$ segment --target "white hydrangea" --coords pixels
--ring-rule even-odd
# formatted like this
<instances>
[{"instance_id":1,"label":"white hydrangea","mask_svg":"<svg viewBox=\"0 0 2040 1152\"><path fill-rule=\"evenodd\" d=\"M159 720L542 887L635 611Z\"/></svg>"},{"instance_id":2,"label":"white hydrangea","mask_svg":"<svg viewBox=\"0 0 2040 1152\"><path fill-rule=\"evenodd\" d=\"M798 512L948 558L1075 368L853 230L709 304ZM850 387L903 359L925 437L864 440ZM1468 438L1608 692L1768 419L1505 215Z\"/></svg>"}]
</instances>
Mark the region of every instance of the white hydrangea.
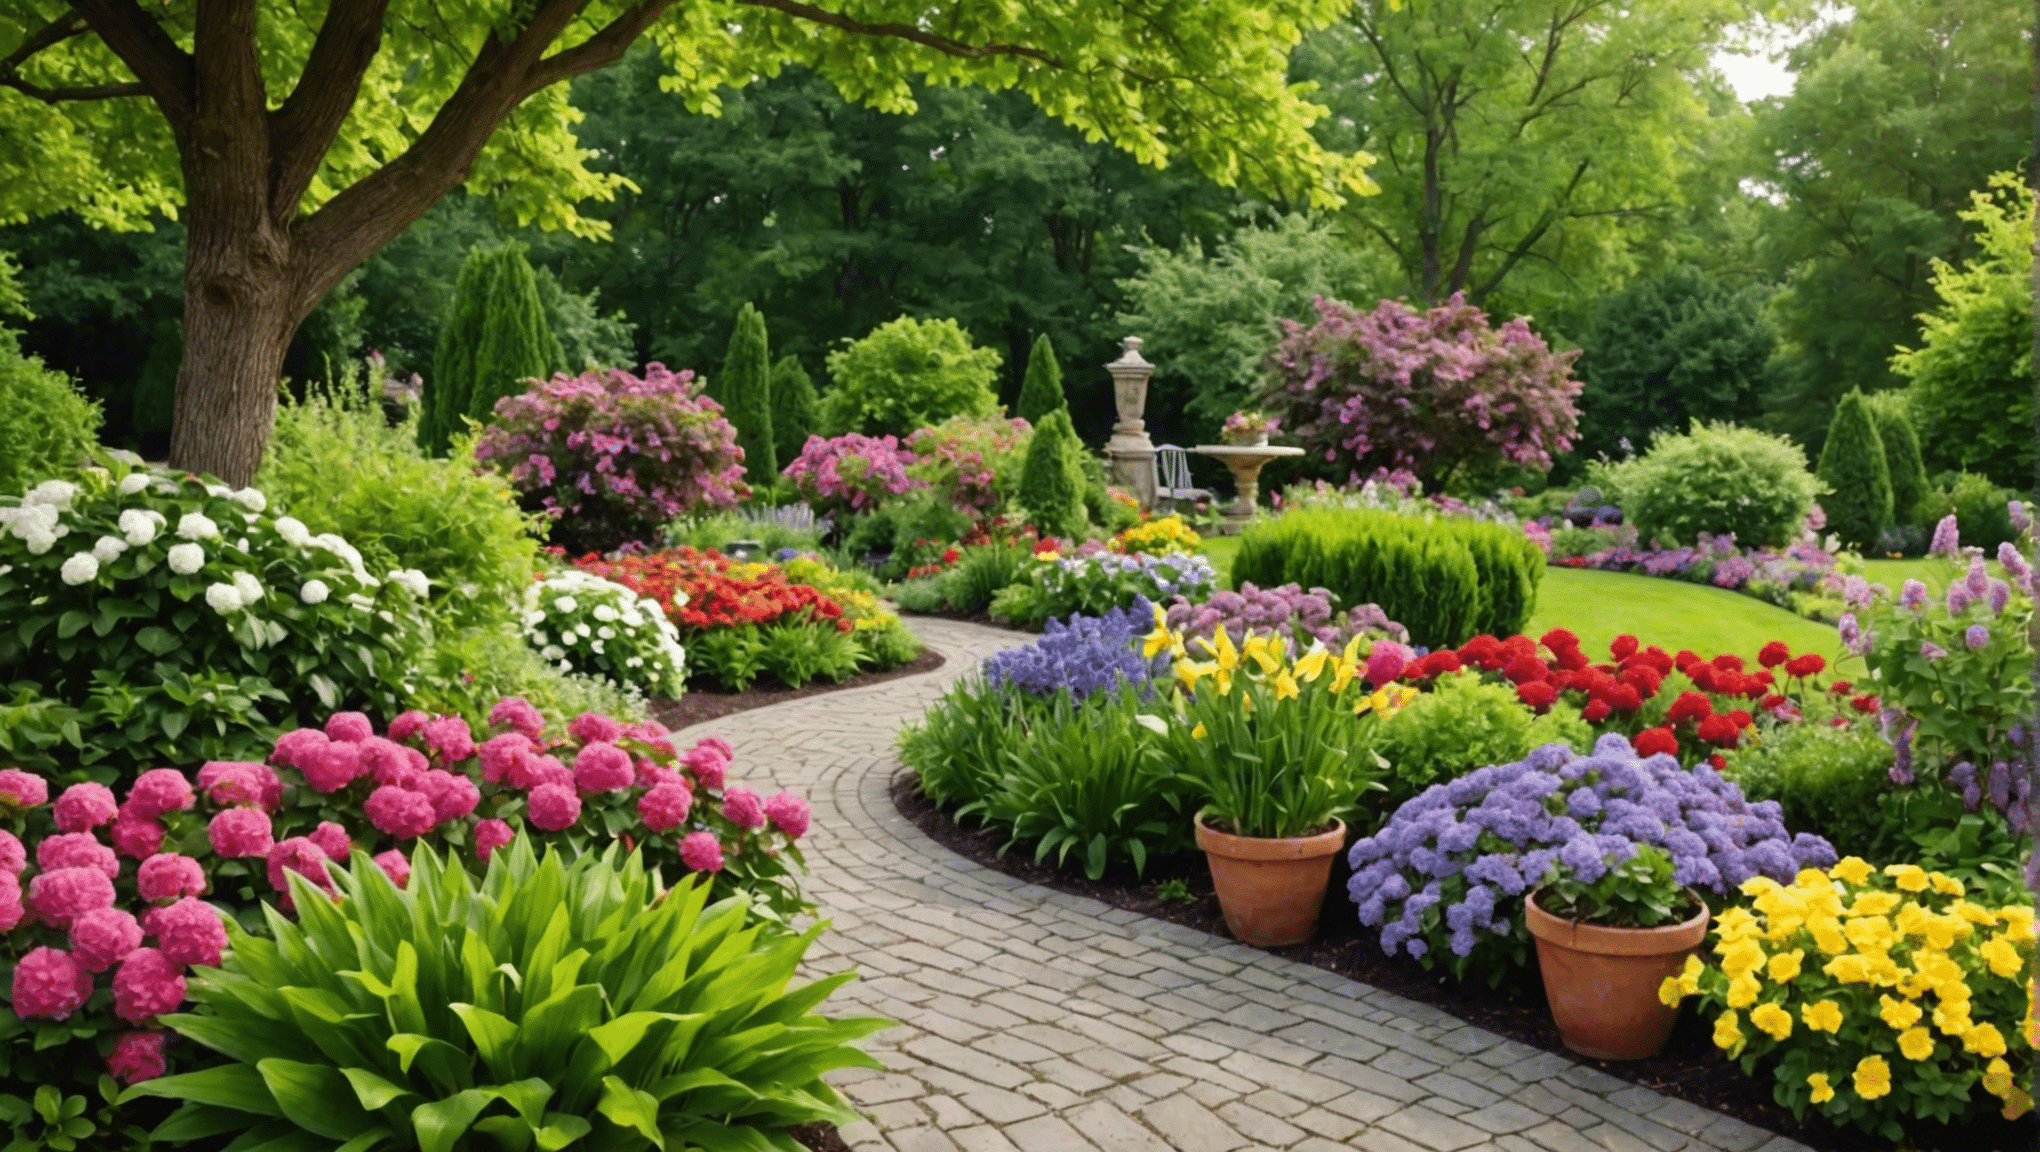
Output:
<instances>
[{"instance_id":1,"label":"white hydrangea","mask_svg":"<svg viewBox=\"0 0 2040 1152\"><path fill-rule=\"evenodd\" d=\"M561 661L565 656L565 651L557 645L546 645L540 651L541 657L548 661Z\"/></svg>"},{"instance_id":2,"label":"white hydrangea","mask_svg":"<svg viewBox=\"0 0 2040 1152\"><path fill-rule=\"evenodd\" d=\"M199 512L190 512L181 516L175 533L183 539L192 540L214 539L220 537L220 531L215 521Z\"/></svg>"},{"instance_id":3,"label":"white hydrangea","mask_svg":"<svg viewBox=\"0 0 2040 1152\"><path fill-rule=\"evenodd\" d=\"M253 512L258 513L267 509L267 500L263 493L251 487L245 487L231 493L231 499Z\"/></svg>"},{"instance_id":4,"label":"white hydrangea","mask_svg":"<svg viewBox=\"0 0 2040 1152\"><path fill-rule=\"evenodd\" d=\"M543 610L535 609L524 613L522 620L523 624L529 629L535 629L545 623L546 617Z\"/></svg>"},{"instance_id":5,"label":"white hydrangea","mask_svg":"<svg viewBox=\"0 0 2040 1152\"><path fill-rule=\"evenodd\" d=\"M283 516L274 520L274 527L279 537L289 544L302 548L310 546L313 542L313 537L306 525L295 517Z\"/></svg>"},{"instance_id":6,"label":"white hydrangea","mask_svg":"<svg viewBox=\"0 0 2040 1152\"><path fill-rule=\"evenodd\" d=\"M216 498L225 498L231 496L234 490L221 484L207 484L206 489L209 496Z\"/></svg>"},{"instance_id":7,"label":"white hydrangea","mask_svg":"<svg viewBox=\"0 0 2040 1152\"><path fill-rule=\"evenodd\" d=\"M94 544L91 553L100 564L110 563L125 551L129 545L121 538L103 534Z\"/></svg>"},{"instance_id":8,"label":"white hydrangea","mask_svg":"<svg viewBox=\"0 0 2040 1152\"><path fill-rule=\"evenodd\" d=\"M572 595L562 595L555 598L552 602L553 611L564 614L570 614L578 610L579 605L577 600Z\"/></svg>"},{"instance_id":9,"label":"white hydrangea","mask_svg":"<svg viewBox=\"0 0 2040 1152\"><path fill-rule=\"evenodd\" d=\"M346 598L347 603L358 610L367 611L374 607L374 601L369 597L358 592L349 594Z\"/></svg>"},{"instance_id":10,"label":"white hydrangea","mask_svg":"<svg viewBox=\"0 0 2040 1152\"><path fill-rule=\"evenodd\" d=\"M159 512L143 509L126 509L119 515L118 525L129 545L138 547L146 545L155 539L166 522L165 517Z\"/></svg>"},{"instance_id":11,"label":"white hydrangea","mask_svg":"<svg viewBox=\"0 0 2040 1152\"><path fill-rule=\"evenodd\" d=\"M615 628L605 625L596 630L596 635L603 640L611 640L615 638L617 634Z\"/></svg>"},{"instance_id":12,"label":"white hydrangea","mask_svg":"<svg viewBox=\"0 0 2040 1152\"><path fill-rule=\"evenodd\" d=\"M133 495L148 487L151 477L146 472L133 472L123 477L117 484L117 490L119 494L124 496Z\"/></svg>"},{"instance_id":13,"label":"white hydrangea","mask_svg":"<svg viewBox=\"0 0 2040 1152\"><path fill-rule=\"evenodd\" d=\"M232 582L244 606L256 603L264 596L265 590L259 580L248 572L236 572L232 578Z\"/></svg>"},{"instance_id":14,"label":"white hydrangea","mask_svg":"<svg viewBox=\"0 0 2040 1152\"><path fill-rule=\"evenodd\" d=\"M639 656L633 655L625 661L626 666L632 668L638 668L643 666L643 658Z\"/></svg>"},{"instance_id":15,"label":"white hydrangea","mask_svg":"<svg viewBox=\"0 0 2040 1152\"><path fill-rule=\"evenodd\" d=\"M189 575L198 572L205 564L205 553L199 545L194 543L186 543L173 546L168 550L167 561L172 572L181 575Z\"/></svg>"},{"instance_id":16,"label":"white hydrangea","mask_svg":"<svg viewBox=\"0 0 2040 1152\"><path fill-rule=\"evenodd\" d=\"M323 580L313 579L306 582L301 589L300 598L306 605L315 605L325 602L329 597L332 590Z\"/></svg>"},{"instance_id":17,"label":"white hydrangea","mask_svg":"<svg viewBox=\"0 0 2040 1152\"><path fill-rule=\"evenodd\" d=\"M606 603L599 603L592 609L591 613L596 620L605 623L615 623L619 618L619 614L615 608Z\"/></svg>"},{"instance_id":18,"label":"white hydrangea","mask_svg":"<svg viewBox=\"0 0 2040 1152\"><path fill-rule=\"evenodd\" d=\"M418 598L423 599L429 595L430 587L430 579L421 571L410 569L397 569L389 573L388 579L393 583L405 588Z\"/></svg>"},{"instance_id":19,"label":"white hydrangea","mask_svg":"<svg viewBox=\"0 0 2040 1152\"><path fill-rule=\"evenodd\" d=\"M227 615L242 609L244 604L240 593L232 583L216 583L206 587L205 596L207 604L220 614Z\"/></svg>"},{"instance_id":20,"label":"white hydrangea","mask_svg":"<svg viewBox=\"0 0 2040 1152\"><path fill-rule=\"evenodd\" d=\"M77 484L67 481L53 479L43 481L27 492L22 499L24 505L47 506L59 512L68 511L77 492Z\"/></svg>"},{"instance_id":21,"label":"white hydrangea","mask_svg":"<svg viewBox=\"0 0 2040 1152\"><path fill-rule=\"evenodd\" d=\"M579 622L573 626L573 631L583 638L589 638L592 634L591 626L584 622Z\"/></svg>"},{"instance_id":22,"label":"white hydrangea","mask_svg":"<svg viewBox=\"0 0 2040 1152\"><path fill-rule=\"evenodd\" d=\"M60 576L65 584L74 586L84 584L96 579L100 568L100 561L90 552L79 552L68 558L63 564L60 570Z\"/></svg>"},{"instance_id":23,"label":"white hydrangea","mask_svg":"<svg viewBox=\"0 0 2040 1152\"><path fill-rule=\"evenodd\" d=\"M6 524L10 532L18 538L25 539L38 532L54 534L54 530L60 525L60 512L50 505L24 503L20 506L0 508L0 523Z\"/></svg>"},{"instance_id":24,"label":"white hydrangea","mask_svg":"<svg viewBox=\"0 0 2040 1152\"><path fill-rule=\"evenodd\" d=\"M42 555L48 553L54 546L58 538L56 533L38 524L31 524L26 531L16 533L23 537L27 551L33 555Z\"/></svg>"}]
</instances>

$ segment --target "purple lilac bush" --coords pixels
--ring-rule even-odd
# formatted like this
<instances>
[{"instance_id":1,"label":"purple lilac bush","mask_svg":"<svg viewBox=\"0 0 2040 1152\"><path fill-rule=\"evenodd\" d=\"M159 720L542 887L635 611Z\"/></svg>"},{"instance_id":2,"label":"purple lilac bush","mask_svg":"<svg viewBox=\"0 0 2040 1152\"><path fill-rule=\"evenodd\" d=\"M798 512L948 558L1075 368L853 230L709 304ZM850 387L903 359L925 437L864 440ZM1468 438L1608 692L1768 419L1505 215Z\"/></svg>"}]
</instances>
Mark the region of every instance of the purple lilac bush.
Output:
<instances>
[{"instance_id":1,"label":"purple lilac bush","mask_svg":"<svg viewBox=\"0 0 2040 1152\"><path fill-rule=\"evenodd\" d=\"M1151 682L1156 668L1139 653L1140 641L1153 628L1153 607L1145 597L1137 597L1129 607L1112 609L1101 616L1071 616L1067 621L1047 620L1042 635L1027 647L1003 650L985 661L984 672L989 683L996 688L1010 687L1038 697L1066 689L1079 701L1103 691L1114 691L1123 684L1144 686Z\"/></svg>"},{"instance_id":2,"label":"purple lilac bush","mask_svg":"<svg viewBox=\"0 0 2040 1152\"><path fill-rule=\"evenodd\" d=\"M1258 634L1277 632L1306 647L1314 640L1333 650L1340 650L1356 634L1408 642L1408 631L1374 604L1362 604L1343 614L1336 612L1331 592L1318 586L1306 591L1294 582L1266 589L1244 581L1238 591L1218 591L1201 603L1179 595L1167 605L1167 624L1187 639L1194 635L1209 640L1223 625L1236 643L1243 643L1248 629Z\"/></svg>"},{"instance_id":3,"label":"purple lilac bush","mask_svg":"<svg viewBox=\"0 0 2040 1152\"><path fill-rule=\"evenodd\" d=\"M841 518L843 514L869 511L891 497L925 485L907 475L906 468L915 460L912 452L902 449L896 437L889 435L874 437L851 433L831 438L809 436L799 456L782 471L793 482L804 500L818 512Z\"/></svg>"},{"instance_id":4,"label":"purple lilac bush","mask_svg":"<svg viewBox=\"0 0 2040 1152\"><path fill-rule=\"evenodd\" d=\"M1492 984L1528 962L1529 937L1523 921L1523 902L1555 867L1590 883L1646 843L1664 850L1675 862L1675 880L1711 898L1724 897L1755 874L1790 883L1800 868L1829 866L1839 857L1821 836L1787 834L1777 802L1749 803L1739 788L1704 764L1688 771L1669 755L1638 756L1626 737L1603 735L1588 757L1559 744L1544 745L1520 762L1487 767L1429 789L1402 805L1379 832L1354 844L1349 892L1363 924L1380 928L1383 952L1404 951L1428 965L1443 962L1458 978L1477 970Z\"/></svg>"}]
</instances>

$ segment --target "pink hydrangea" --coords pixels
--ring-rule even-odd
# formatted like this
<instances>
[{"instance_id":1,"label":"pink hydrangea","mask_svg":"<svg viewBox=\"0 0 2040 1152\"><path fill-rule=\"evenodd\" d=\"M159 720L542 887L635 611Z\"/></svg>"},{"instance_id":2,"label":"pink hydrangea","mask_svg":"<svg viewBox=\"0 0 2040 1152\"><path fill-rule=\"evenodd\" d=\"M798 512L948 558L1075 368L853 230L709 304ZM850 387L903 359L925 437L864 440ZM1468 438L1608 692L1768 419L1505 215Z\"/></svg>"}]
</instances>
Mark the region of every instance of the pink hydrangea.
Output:
<instances>
[{"instance_id":1,"label":"pink hydrangea","mask_svg":"<svg viewBox=\"0 0 2040 1152\"><path fill-rule=\"evenodd\" d=\"M351 854L352 844L351 839L345 829L339 824L329 821L320 823L306 838L316 844L327 857L335 861L346 862Z\"/></svg>"},{"instance_id":2,"label":"pink hydrangea","mask_svg":"<svg viewBox=\"0 0 2040 1152\"><path fill-rule=\"evenodd\" d=\"M338 712L330 716L325 726L324 732L332 741L356 743L369 739L374 733L373 725L365 714L358 712Z\"/></svg>"},{"instance_id":3,"label":"pink hydrangea","mask_svg":"<svg viewBox=\"0 0 2040 1152\"><path fill-rule=\"evenodd\" d=\"M204 764L197 774L197 785L214 804L225 807L238 806L253 806L273 812L281 800L282 782L267 765L250 762L226 762L212 761Z\"/></svg>"},{"instance_id":4,"label":"pink hydrangea","mask_svg":"<svg viewBox=\"0 0 2040 1152\"><path fill-rule=\"evenodd\" d=\"M129 953L114 976L115 1012L121 1018L138 1025L149 1023L157 1016L175 1010L185 999L186 984L179 968L160 951L152 948L138 948Z\"/></svg>"},{"instance_id":5,"label":"pink hydrangea","mask_svg":"<svg viewBox=\"0 0 2040 1152\"><path fill-rule=\"evenodd\" d=\"M766 820L763 797L753 789L742 786L733 786L726 791L722 806L722 814L739 828L749 831L764 827Z\"/></svg>"},{"instance_id":6,"label":"pink hydrangea","mask_svg":"<svg viewBox=\"0 0 2040 1152\"><path fill-rule=\"evenodd\" d=\"M638 811L640 818L649 830L659 833L670 831L685 822L691 808L692 795L683 783L660 783L639 798Z\"/></svg>"},{"instance_id":7,"label":"pink hydrangea","mask_svg":"<svg viewBox=\"0 0 2040 1152\"><path fill-rule=\"evenodd\" d=\"M13 833L0 829L0 872L17 875L25 869L27 862L27 853L24 845Z\"/></svg>"},{"instance_id":8,"label":"pink hydrangea","mask_svg":"<svg viewBox=\"0 0 2040 1152\"><path fill-rule=\"evenodd\" d=\"M512 787L524 790L529 790L545 784L558 784L571 788L575 783L573 773L555 755L530 756L513 768L508 780Z\"/></svg>"},{"instance_id":9,"label":"pink hydrangea","mask_svg":"<svg viewBox=\"0 0 2040 1152\"><path fill-rule=\"evenodd\" d=\"M726 738L718 734L710 734L699 739L695 745L696 749L709 749L720 755L725 762L734 760L734 748Z\"/></svg>"},{"instance_id":10,"label":"pink hydrangea","mask_svg":"<svg viewBox=\"0 0 2040 1152\"><path fill-rule=\"evenodd\" d=\"M708 746L705 741L688 752L683 761L703 789L720 790L726 782L730 758L719 750Z\"/></svg>"},{"instance_id":11,"label":"pink hydrangea","mask_svg":"<svg viewBox=\"0 0 2040 1152\"><path fill-rule=\"evenodd\" d=\"M514 838L514 832L504 820L491 818L480 821L474 831L474 845L480 859L486 862L494 850L510 843Z\"/></svg>"},{"instance_id":12,"label":"pink hydrangea","mask_svg":"<svg viewBox=\"0 0 2040 1152\"><path fill-rule=\"evenodd\" d=\"M671 732L656 720L629 725L624 728L623 737L640 743L653 753L668 758L677 756L677 749L671 739Z\"/></svg>"},{"instance_id":13,"label":"pink hydrangea","mask_svg":"<svg viewBox=\"0 0 2040 1152\"><path fill-rule=\"evenodd\" d=\"M117 878L121 868L115 852L102 844L89 832L55 834L46 838L37 846L37 865L45 871L78 867L96 868L110 879Z\"/></svg>"},{"instance_id":14,"label":"pink hydrangea","mask_svg":"<svg viewBox=\"0 0 2040 1152\"><path fill-rule=\"evenodd\" d=\"M481 799L480 791L474 782L464 774L432 769L422 775L415 790L427 796L432 803L436 824L464 818L474 811Z\"/></svg>"},{"instance_id":15,"label":"pink hydrangea","mask_svg":"<svg viewBox=\"0 0 2040 1152\"><path fill-rule=\"evenodd\" d=\"M592 712L584 712L573 719L568 726L569 737L584 745L597 742L612 743L624 736L624 727L619 722L608 716Z\"/></svg>"},{"instance_id":16,"label":"pink hydrangea","mask_svg":"<svg viewBox=\"0 0 2040 1152\"><path fill-rule=\"evenodd\" d=\"M379 784L409 788L414 787L418 779L431 766L426 757L416 749L379 737L371 737L358 744L362 774L370 776Z\"/></svg>"},{"instance_id":17,"label":"pink hydrangea","mask_svg":"<svg viewBox=\"0 0 2040 1152\"><path fill-rule=\"evenodd\" d=\"M186 898L151 913L149 928L158 940L158 948L167 960L178 966L199 965L217 967L229 942L228 935L218 911L202 900ZM301 838L292 838L279 845L271 860L287 846L300 843ZM271 862L272 878L279 878L282 871Z\"/></svg>"},{"instance_id":18,"label":"pink hydrangea","mask_svg":"<svg viewBox=\"0 0 2040 1152\"><path fill-rule=\"evenodd\" d=\"M581 814L581 801L572 788L549 782L534 788L528 796L528 816L532 824L545 831L560 831L574 824Z\"/></svg>"},{"instance_id":19,"label":"pink hydrangea","mask_svg":"<svg viewBox=\"0 0 2040 1152\"><path fill-rule=\"evenodd\" d=\"M586 744L577 754L573 771L574 782L578 791L587 794L628 789L636 782L636 772L629 754L613 744L599 741Z\"/></svg>"},{"instance_id":20,"label":"pink hydrangea","mask_svg":"<svg viewBox=\"0 0 2040 1152\"><path fill-rule=\"evenodd\" d=\"M520 732L510 732L495 736L481 744L478 750L484 782L499 784L511 779L517 768L537 751L531 740Z\"/></svg>"},{"instance_id":21,"label":"pink hydrangea","mask_svg":"<svg viewBox=\"0 0 2040 1152\"><path fill-rule=\"evenodd\" d=\"M523 697L513 696L499 701L489 713L488 722L493 727L507 727L531 741L536 741L541 738L544 726L543 717L535 707Z\"/></svg>"},{"instance_id":22,"label":"pink hydrangea","mask_svg":"<svg viewBox=\"0 0 2040 1152\"><path fill-rule=\"evenodd\" d=\"M21 959L14 972L11 999L14 1012L22 1019L66 1020L85 1004L93 990L93 977L71 954L45 946L34 949Z\"/></svg>"},{"instance_id":23,"label":"pink hydrangea","mask_svg":"<svg viewBox=\"0 0 2040 1152\"><path fill-rule=\"evenodd\" d=\"M392 849L379 854L373 858L375 863L389 878L397 888L406 888L411 874L411 867L407 858L401 851Z\"/></svg>"},{"instance_id":24,"label":"pink hydrangea","mask_svg":"<svg viewBox=\"0 0 2040 1152\"><path fill-rule=\"evenodd\" d=\"M432 800L423 793L391 785L383 785L373 791L363 806L364 813L377 829L400 839L414 838L430 831L438 823Z\"/></svg>"},{"instance_id":25,"label":"pink hydrangea","mask_svg":"<svg viewBox=\"0 0 2040 1152\"><path fill-rule=\"evenodd\" d=\"M346 787L365 773L361 745L329 741L316 746L307 745L299 757L298 766L310 788L319 793L331 793Z\"/></svg>"},{"instance_id":26,"label":"pink hydrangea","mask_svg":"<svg viewBox=\"0 0 2040 1152\"><path fill-rule=\"evenodd\" d=\"M268 880L276 890L288 895L289 889L285 872L294 872L305 877L329 895L333 895L336 890L328 865L329 857L320 846L307 837L292 837L274 845L266 854L266 868Z\"/></svg>"},{"instance_id":27,"label":"pink hydrangea","mask_svg":"<svg viewBox=\"0 0 2040 1152\"><path fill-rule=\"evenodd\" d=\"M154 820L134 819L123 816L115 821L110 831L113 846L117 853L137 860L148 860L159 852L166 834L163 825Z\"/></svg>"},{"instance_id":28,"label":"pink hydrangea","mask_svg":"<svg viewBox=\"0 0 2040 1152\"><path fill-rule=\"evenodd\" d=\"M634 767L637 787L649 789L665 783L681 783L685 780L677 771L648 759L640 758L634 762Z\"/></svg>"},{"instance_id":29,"label":"pink hydrangea","mask_svg":"<svg viewBox=\"0 0 2040 1152\"><path fill-rule=\"evenodd\" d=\"M101 973L116 965L143 942L142 928L132 915L125 911L107 907L80 914L70 925L69 937L74 957L88 972Z\"/></svg>"},{"instance_id":30,"label":"pink hydrangea","mask_svg":"<svg viewBox=\"0 0 2040 1152\"><path fill-rule=\"evenodd\" d=\"M163 1076L168 1069L163 1049L168 1034L158 1031L135 1031L121 1034L108 1058L108 1072L123 1083L131 1084Z\"/></svg>"},{"instance_id":31,"label":"pink hydrangea","mask_svg":"<svg viewBox=\"0 0 2040 1152\"><path fill-rule=\"evenodd\" d=\"M157 768L142 773L131 788L123 813L141 819L157 819L169 812L191 808L195 801L195 795L189 781L177 769Z\"/></svg>"},{"instance_id":32,"label":"pink hydrangea","mask_svg":"<svg viewBox=\"0 0 2040 1152\"><path fill-rule=\"evenodd\" d=\"M304 771L309 757L332 742L322 730L308 728L299 728L285 733L276 740L270 759L274 763Z\"/></svg>"},{"instance_id":33,"label":"pink hydrangea","mask_svg":"<svg viewBox=\"0 0 2040 1152\"><path fill-rule=\"evenodd\" d=\"M388 739L399 742L407 742L423 730L432 719L429 713L417 710L410 710L399 715L391 721L388 730Z\"/></svg>"},{"instance_id":34,"label":"pink hydrangea","mask_svg":"<svg viewBox=\"0 0 2040 1152\"><path fill-rule=\"evenodd\" d=\"M764 808L765 814L778 829L790 839L799 839L810 827L811 811L809 803L802 797L792 792L782 791L767 799Z\"/></svg>"},{"instance_id":35,"label":"pink hydrangea","mask_svg":"<svg viewBox=\"0 0 2040 1152\"><path fill-rule=\"evenodd\" d=\"M707 832L695 832L680 839L678 853L683 864L692 871L710 873L720 871L724 865L723 848L714 834Z\"/></svg>"},{"instance_id":36,"label":"pink hydrangea","mask_svg":"<svg viewBox=\"0 0 2040 1152\"><path fill-rule=\"evenodd\" d=\"M203 895L207 882L199 861L190 857L173 853L163 853L144 860L138 870L137 882L139 894L146 900L156 902L175 900L181 897Z\"/></svg>"},{"instance_id":37,"label":"pink hydrangea","mask_svg":"<svg viewBox=\"0 0 2040 1152\"><path fill-rule=\"evenodd\" d=\"M39 873L30 883L28 903L41 918L59 927L68 928L77 917L96 909L112 907L115 898L112 880L102 871L93 867L66 867Z\"/></svg>"},{"instance_id":38,"label":"pink hydrangea","mask_svg":"<svg viewBox=\"0 0 2040 1152\"><path fill-rule=\"evenodd\" d=\"M449 764L467 759L475 754L475 746L470 728L464 719L456 716L436 719L425 725L423 732L426 745L439 759L442 764Z\"/></svg>"},{"instance_id":39,"label":"pink hydrangea","mask_svg":"<svg viewBox=\"0 0 2040 1152\"><path fill-rule=\"evenodd\" d=\"M0 871L0 932L10 931L19 925L26 916L27 912L19 879L16 873Z\"/></svg>"},{"instance_id":40,"label":"pink hydrangea","mask_svg":"<svg viewBox=\"0 0 2040 1152\"><path fill-rule=\"evenodd\" d=\"M41 806L48 801L48 783L41 777L22 769L0 769L0 808L30 809Z\"/></svg>"},{"instance_id":41,"label":"pink hydrangea","mask_svg":"<svg viewBox=\"0 0 2040 1152\"><path fill-rule=\"evenodd\" d=\"M117 800L111 789L100 783L80 783L67 788L56 802L53 813L56 825L61 832L74 833L84 832L112 821L117 817L119 808Z\"/></svg>"},{"instance_id":42,"label":"pink hydrangea","mask_svg":"<svg viewBox=\"0 0 2040 1152\"><path fill-rule=\"evenodd\" d=\"M233 808L219 812L208 824L208 839L216 855L226 858L266 857L274 843L272 819L266 812L252 808Z\"/></svg>"}]
</instances>

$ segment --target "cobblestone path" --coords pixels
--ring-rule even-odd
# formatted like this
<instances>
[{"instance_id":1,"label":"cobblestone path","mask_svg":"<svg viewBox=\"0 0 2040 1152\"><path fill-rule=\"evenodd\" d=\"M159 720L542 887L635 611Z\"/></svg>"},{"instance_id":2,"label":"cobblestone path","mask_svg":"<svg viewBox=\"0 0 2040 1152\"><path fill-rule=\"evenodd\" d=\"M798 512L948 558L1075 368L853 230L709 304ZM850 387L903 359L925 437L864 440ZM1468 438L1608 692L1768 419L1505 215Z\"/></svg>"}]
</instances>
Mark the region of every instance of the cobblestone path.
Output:
<instances>
[{"instance_id":1,"label":"cobblestone path","mask_svg":"<svg viewBox=\"0 0 2040 1152\"><path fill-rule=\"evenodd\" d=\"M989 627L920 618L913 627L949 660L936 672L738 714L700 726L731 739L745 784L802 791L813 801L808 890L834 924L810 956L818 972L855 965L865 974L830 1001L837 1011L885 1015L904 1022L871 1042L887 1071L853 1070L830 1077L870 1119L842 1130L854 1148L906 1152L1082 1152L1223 1152L1251 1148L1388 1152L1676 1152L1683 1149L1788 1152L1804 1145L1492 1034L1418 1003L1211 935L1025 883L960 858L922 836L890 803L895 733L987 655L1026 638Z\"/></svg>"}]
</instances>

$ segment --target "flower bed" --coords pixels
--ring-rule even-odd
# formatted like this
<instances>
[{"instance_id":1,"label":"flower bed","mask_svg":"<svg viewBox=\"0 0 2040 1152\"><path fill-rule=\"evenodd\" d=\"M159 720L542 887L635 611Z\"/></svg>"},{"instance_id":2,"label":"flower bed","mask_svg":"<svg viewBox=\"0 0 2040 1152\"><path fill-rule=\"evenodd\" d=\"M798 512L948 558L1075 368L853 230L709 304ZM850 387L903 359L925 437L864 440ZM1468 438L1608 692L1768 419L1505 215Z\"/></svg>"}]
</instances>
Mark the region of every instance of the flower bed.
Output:
<instances>
[{"instance_id":1,"label":"flower bed","mask_svg":"<svg viewBox=\"0 0 2040 1152\"><path fill-rule=\"evenodd\" d=\"M1027 627L1039 627L1045 620L1079 614L1096 616L1116 607L1129 607L1138 596L1156 604L1178 595L1202 598L1216 584L1216 572L1207 556L1185 552L1121 555L1091 544L1067 558L1050 549L1035 553L1034 563L1022 571L1020 582L1006 586L995 595L990 606L993 616Z\"/></svg>"},{"instance_id":2,"label":"flower bed","mask_svg":"<svg viewBox=\"0 0 2040 1152\"><path fill-rule=\"evenodd\" d=\"M1635 528L1621 525L1597 525L1585 529L1555 525L1550 517L1524 522L1524 532L1546 552L1551 565L1653 576L1705 584L1750 595L1810 618L1832 622L1839 613L1838 554L1815 539L1800 540L1781 549L1741 549L1732 536L1701 536L1694 547L1656 548L1640 547Z\"/></svg>"},{"instance_id":3,"label":"flower bed","mask_svg":"<svg viewBox=\"0 0 2040 1152\"><path fill-rule=\"evenodd\" d=\"M627 587L575 568L547 574L526 591L522 621L527 641L546 660L566 671L607 680L653 697L677 698L684 688L685 652L678 641L678 633L661 605ZM685 597L685 593L674 590L673 597Z\"/></svg>"}]
</instances>

